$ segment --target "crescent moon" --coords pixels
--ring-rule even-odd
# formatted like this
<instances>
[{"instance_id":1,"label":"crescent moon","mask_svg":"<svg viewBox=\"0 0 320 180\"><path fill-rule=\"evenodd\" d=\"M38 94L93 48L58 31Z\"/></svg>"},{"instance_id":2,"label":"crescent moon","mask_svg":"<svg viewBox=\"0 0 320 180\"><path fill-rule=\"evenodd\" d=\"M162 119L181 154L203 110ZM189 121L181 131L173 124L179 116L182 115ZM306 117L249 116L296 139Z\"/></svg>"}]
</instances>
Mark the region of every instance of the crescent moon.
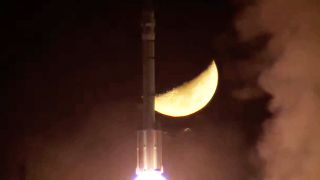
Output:
<instances>
[{"instance_id":1,"label":"crescent moon","mask_svg":"<svg viewBox=\"0 0 320 180\"><path fill-rule=\"evenodd\" d=\"M214 95L218 84L218 72L217 67L214 60L209 67L195 78L194 79L179 86L165 93L157 95L155 98L155 111L168 116L177 117L187 116L196 112L203 108L207 105Z\"/></svg>"}]
</instances>

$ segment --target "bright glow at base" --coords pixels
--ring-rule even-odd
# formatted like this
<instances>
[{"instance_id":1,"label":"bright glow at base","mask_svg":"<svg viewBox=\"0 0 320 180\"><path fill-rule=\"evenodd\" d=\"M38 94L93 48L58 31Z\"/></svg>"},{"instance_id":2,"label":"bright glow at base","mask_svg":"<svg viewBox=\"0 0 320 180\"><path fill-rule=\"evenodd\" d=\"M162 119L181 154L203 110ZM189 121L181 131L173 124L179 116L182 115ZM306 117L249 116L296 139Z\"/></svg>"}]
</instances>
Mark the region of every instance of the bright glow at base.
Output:
<instances>
[{"instance_id":1,"label":"bright glow at base","mask_svg":"<svg viewBox=\"0 0 320 180\"><path fill-rule=\"evenodd\" d=\"M138 176L134 179L137 180L166 180L166 179L162 174L161 172L155 171L144 171L146 172L142 172L136 175Z\"/></svg>"}]
</instances>

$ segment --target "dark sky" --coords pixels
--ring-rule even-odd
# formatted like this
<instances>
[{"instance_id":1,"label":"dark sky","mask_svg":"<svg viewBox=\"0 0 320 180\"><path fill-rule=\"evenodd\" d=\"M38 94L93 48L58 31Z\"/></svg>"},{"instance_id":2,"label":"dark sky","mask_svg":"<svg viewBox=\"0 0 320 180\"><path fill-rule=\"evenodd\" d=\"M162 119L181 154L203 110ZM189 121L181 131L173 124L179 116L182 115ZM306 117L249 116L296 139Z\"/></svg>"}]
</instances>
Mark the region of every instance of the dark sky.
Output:
<instances>
[{"instance_id":1,"label":"dark sky","mask_svg":"<svg viewBox=\"0 0 320 180\"><path fill-rule=\"evenodd\" d=\"M140 17L142 6L141 1L74 1L13 1L6 7L3 38L6 45L1 64L4 81L1 86L4 91L3 100L3 117L0 121L2 168L4 179L22 179L23 175L28 180L61 180L130 179L135 172L135 131L141 117L141 82L142 70L140 48ZM156 44L156 82L157 92L163 92L193 78L208 66L214 57L220 73L219 87L214 98L202 111L190 116L176 119L156 114L166 132L164 146L164 165L167 176L173 180L214 179L225 180L234 179L241 180L259 173L254 167L254 146L260 134L263 120L268 116L265 107L268 97L264 95L252 100L242 101L232 96L232 92L246 84L254 82L256 77L248 79L237 76L242 73L237 64L245 61L261 48L268 37L261 37L245 43L239 42L237 33L234 27L234 20L247 2L232 0L197 0L182 1L158 0L156 4L157 37ZM191 128L191 132L184 133L184 128Z\"/></svg>"}]
</instances>

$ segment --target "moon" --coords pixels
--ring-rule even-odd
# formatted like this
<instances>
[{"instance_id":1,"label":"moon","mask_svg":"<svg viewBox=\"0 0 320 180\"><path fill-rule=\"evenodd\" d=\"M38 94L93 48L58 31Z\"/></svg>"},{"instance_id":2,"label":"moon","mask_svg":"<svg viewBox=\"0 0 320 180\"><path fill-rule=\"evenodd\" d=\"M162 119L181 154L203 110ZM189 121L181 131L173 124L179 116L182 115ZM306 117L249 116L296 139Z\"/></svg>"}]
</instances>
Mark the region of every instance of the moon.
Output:
<instances>
[{"instance_id":1,"label":"moon","mask_svg":"<svg viewBox=\"0 0 320 180\"><path fill-rule=\"evenodd\" d=\"M218 72L217 67L214 61L212 62L206 70L205 70L192 80L181 85L167 92L162 94L156 95L155 100L155 111L168 116L177 117L187 116L196 112L203 108L207 105L214 95L218 84Z\"/></svg>"}]
</instances>

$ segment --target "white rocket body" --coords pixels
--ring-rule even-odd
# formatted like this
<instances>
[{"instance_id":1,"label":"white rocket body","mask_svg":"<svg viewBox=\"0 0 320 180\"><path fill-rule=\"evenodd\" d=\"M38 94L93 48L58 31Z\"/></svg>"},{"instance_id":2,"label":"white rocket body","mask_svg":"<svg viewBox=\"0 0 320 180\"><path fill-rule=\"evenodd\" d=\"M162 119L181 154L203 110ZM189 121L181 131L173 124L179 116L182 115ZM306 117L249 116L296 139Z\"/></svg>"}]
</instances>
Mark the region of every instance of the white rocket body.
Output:
<instances>
[{"instance_id":1,"label":"white rocket body","mask_svg":"<svg viewBox=\"0 0 320 180\"><path fill-rule=\"evenodd\" d=\"M137 133L137 164L136 173L139 174L146 172L156 172L163 173L162 158L162 132L160 129L159 125L155 119L154 103L155 89L155 66L154 68L155 60L155 22L154 13L151 8L143 12L142 19L142 49L143 71L143 117L141 126Z\"/></svg>"}]
</instances>

